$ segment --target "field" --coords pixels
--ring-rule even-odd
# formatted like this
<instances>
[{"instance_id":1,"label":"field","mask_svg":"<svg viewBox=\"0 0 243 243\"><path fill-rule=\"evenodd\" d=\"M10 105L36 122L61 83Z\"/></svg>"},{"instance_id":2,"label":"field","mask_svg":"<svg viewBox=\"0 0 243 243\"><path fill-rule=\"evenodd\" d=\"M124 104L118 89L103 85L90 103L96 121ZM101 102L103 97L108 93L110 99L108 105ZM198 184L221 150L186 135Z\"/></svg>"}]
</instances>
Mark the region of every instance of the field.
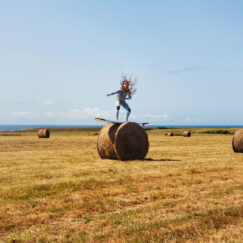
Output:
<instances>
[{"instance_id":1,"label":"field","mask_svg":"<svg viewBox=\"0 0 243 243\"><path fill-rule=\"evenodd\" d=\"M187 138L180 136L170 137L163 135L168 132L180 133L186 129L152 129L147 131L149 137L150 147L146 160L125 162L99 159L96 147L98 129L67 129L51 130L51 139L38 139L36 130L13 132L0 132L0 242L186 242L243 242L243 154L237 154L233 152L231 142L234 129L224 129L229 132L214 132L218 129L211 129L193 128L191 137Z\"/></svg>"}]
</instances>

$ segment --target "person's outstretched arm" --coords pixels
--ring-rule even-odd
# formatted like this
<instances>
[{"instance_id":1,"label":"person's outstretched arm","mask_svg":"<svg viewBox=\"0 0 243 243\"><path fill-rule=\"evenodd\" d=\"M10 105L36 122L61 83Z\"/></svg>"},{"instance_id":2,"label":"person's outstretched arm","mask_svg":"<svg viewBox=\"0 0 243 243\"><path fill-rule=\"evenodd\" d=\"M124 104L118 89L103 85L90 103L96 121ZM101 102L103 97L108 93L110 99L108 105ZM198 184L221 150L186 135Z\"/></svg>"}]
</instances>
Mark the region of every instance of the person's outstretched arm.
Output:
<instances>
[{"instance_id":1,"label":"person's outstretched arm","mask_svg":"<svg viewBox=\"0 0 243 243\"><path fill-rule=\"evenodd\" d=\"M108 96L116 94L120 91L118 89L118 91L105 95Z\"/></svg>"}]
</instances>

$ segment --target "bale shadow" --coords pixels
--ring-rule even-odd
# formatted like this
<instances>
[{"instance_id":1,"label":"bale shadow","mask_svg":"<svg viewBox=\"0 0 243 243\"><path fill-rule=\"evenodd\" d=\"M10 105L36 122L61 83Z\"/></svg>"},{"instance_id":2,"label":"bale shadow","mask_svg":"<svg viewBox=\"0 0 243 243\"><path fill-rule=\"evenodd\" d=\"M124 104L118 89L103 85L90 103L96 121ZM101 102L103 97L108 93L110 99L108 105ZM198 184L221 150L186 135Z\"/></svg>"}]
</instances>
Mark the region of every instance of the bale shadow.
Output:
<instances>
[{"instance_id":1,"label":"bale shadow","mask_svg":"<svg viewBox=\"0 0 243 243\"><path fill-rule=\"evenodd\" d=\"M142 161L155 161L153 162L162 161L166 162L171 161L180 161L182 160L172 159L154 159L150 158L146 158Z\"/></svg>"}]
</instances>

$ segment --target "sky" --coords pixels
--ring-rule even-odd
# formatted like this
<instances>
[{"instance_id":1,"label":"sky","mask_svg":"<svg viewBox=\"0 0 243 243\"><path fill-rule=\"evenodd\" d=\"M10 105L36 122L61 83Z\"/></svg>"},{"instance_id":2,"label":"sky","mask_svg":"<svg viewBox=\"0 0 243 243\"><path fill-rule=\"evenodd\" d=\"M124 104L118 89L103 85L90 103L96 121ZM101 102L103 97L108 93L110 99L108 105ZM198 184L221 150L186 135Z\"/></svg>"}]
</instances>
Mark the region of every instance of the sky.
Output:
<instances>
[{"instance_id":1,"label":"sky","mask_svg":"<svg viewBox=\"0 0 243 243\"><path fill-rule=\"evenodd\" d=\"M98 117L114 119L116 110L115 96L104 96L119 89L122 72L138 80L136 93L128 103L132 111L130 120L140 122L150 122L150 124L185 125L243 125L243 4L241 0L104 0L34 0L0 0L0 124L33 124L98 125L94 118ZM121 107L120 119L125 120L125 111Z\"/></svg>"}]
</instances>

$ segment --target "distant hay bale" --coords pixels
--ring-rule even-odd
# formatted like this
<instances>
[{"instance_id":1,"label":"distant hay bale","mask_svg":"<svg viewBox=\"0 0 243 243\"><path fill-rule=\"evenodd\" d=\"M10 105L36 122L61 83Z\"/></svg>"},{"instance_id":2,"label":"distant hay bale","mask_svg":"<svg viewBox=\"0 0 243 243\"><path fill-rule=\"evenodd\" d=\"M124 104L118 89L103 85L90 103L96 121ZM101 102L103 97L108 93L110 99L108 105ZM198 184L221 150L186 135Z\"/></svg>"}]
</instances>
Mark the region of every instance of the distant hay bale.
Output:
<instances>
[{"instance_id":1,"label":"distant hay bale","mask_svg":"<svg viewBox=\"0 0 243 243\"><path fill-rule=\"evenodd\" d=\"M183 134L184 137L190 137L191 136L191 132L189 131L184 131Z\"/></svg>"},{"instance_id":2,"label":"distant hay bale","mask_svg":"<svg viewBox=\"0 0 243 243\"><path fill-rule=\"evenodd\" d=\"M234 152L241 153L243 153L243 129L238 129L235 133L232 140L232 144Z\"/></svg>"},{"instance_id":3,"label":"distant hay bale","mask_svg":"<svg viewBox=\"0 0 243 243\"><path fill-rule=\"evenodd\" d=\"M50 133L48 129L40 129L38 132L38 137L41 138L49 138L50 137Z\"/></svg>"},{"instance_id":4,"label":"distant hay bale","mask_svg":"<svg viewBox=\"0 0 243 243\"><path fill-rule=\"evenodd\" d=\"M174 133L170 132L172 133L167 133L164 135L169 136L174 136Z\"/></svg>"},{"instance_id":5,"label":"distant hay bale","mask_svg":"<svg viewBox=\"0 0 243 243\"><path fill-rule=\"evenodd\" d=\"M120 125L109 125L102 128L98 137L97 144L97 149L99 154L102 159L114 159L126 161L127 160L140 160L144 159L148 151L149 146L148 137L146 131L140 126L136 123L128 122Z\"/></svg>"}]
</instances>

